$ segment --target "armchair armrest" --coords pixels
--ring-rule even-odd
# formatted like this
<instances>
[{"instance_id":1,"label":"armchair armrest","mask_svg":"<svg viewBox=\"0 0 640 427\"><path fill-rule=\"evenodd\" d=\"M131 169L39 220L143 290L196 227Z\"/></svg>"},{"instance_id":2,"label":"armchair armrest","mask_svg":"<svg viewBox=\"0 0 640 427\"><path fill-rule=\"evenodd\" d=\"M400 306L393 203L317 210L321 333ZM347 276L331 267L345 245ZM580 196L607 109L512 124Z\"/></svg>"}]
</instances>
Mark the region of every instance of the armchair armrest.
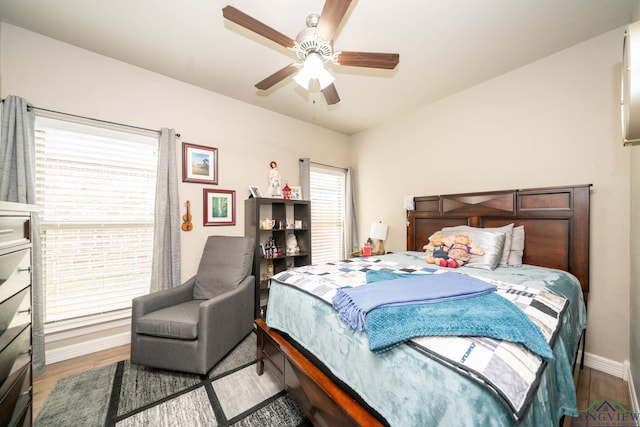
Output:
<instances>
[{"instance_id":1,"label":"armchair armrest","mask_svg":"<svg viewBox=\"0 0 640 427\"><path fill-rule=\"evenodd\" d=\"M149 294L134 298L132 302L132 318L137 318L154 311L184 302L188 301L192 299L195 276L194 276L181 285L174 288L163 290Z\"/></svg>"},{"instance_id":2,"label":"armchair armrest","mask_svg":"<svg viewBox=\"0 0 640 427\"><path fill-rule=\"evenodd\" d=\"M227 330L229 337L241 332L248 325L249 331L253 326L253 318L255 299L255 280L254 276L247 276L237 288L211 299L205 301L201 304L199 309L198 336L207 341L211 334L206 333L207 328L219 328L223 329L231 325L238 327L239 331Z\"/></svg>"}]
</instances>

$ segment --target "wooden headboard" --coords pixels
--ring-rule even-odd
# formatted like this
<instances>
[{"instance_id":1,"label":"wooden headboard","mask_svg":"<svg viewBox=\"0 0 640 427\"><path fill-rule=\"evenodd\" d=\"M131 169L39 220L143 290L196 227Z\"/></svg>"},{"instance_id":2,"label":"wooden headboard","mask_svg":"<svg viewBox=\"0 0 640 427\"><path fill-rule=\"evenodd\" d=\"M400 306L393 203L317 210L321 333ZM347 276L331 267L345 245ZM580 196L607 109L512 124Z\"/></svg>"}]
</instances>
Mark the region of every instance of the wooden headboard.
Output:
<instances>
[{"instance_id":1,"label":"wooden headboard","mask_svg":"<svg viewBox=\"0 0 640 427\"><path fill-rule=\"evenodd\" d=\"M423 246L428 243L428 237L445 226L467 225L475 227L499 227L512 223L516 226L523 225L525 230L525 245L523 263L568 271L577 277L581 284L586 302L589 285L589 231L590 185L571 186L444 195L418 197L414 198L415 210L407 212L407 250L422 251Z\"/></svg>"}]
</instances>

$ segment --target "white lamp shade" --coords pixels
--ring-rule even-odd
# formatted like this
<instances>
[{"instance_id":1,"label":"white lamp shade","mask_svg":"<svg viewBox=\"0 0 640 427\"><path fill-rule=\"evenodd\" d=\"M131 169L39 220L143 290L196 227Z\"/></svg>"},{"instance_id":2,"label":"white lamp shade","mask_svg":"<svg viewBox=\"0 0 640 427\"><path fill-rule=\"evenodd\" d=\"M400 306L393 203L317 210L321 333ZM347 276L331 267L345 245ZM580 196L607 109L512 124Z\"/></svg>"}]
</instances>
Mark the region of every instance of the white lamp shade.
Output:
<instances>
[{"instance_id":1,"label":"white lamp shade","mask_svg":"<svg viewBox=\"0 0 640 427\"><path fill-rule=\"evenodd\" d=\"M384 240L382 241L386 240L388 230L388 226L387 225L380 222L376 223L371 223L370 235L369 237L373 239Z\"/></svg>"},{"instance_id":2,"label":"white lamp shade","mask_svg":"<svg viewBox=\"0 0 640 427\"><path fill-rule=\"evenodd\" d=\"M325 68L321 68L323 69L319 72L317 79L318 78L321 90L322 89L324 89L335 81L335 77L333 77Z\"/></svg>"},{"instance_id":3,"label":"white lamp shade","mask_svg":"<svg viewBox=\"0 0 640 427\"><path fill-rule=\"evenodd\" d=\"M293 77L294 81L306 90L308 91L311 78L310 79L309 73L304 66L297 74Z\"/></svg>"},{"instance_id":4,"label":"white lamp shade","mask_svg":"<svg viewBox=\"0 0 640 427\"><path fill-rule=\"evenodd\" d=\"M335 79L324 67L322 59L320 55L316 53L310 53L307 57L302 68L294 77L294 81L307 90L309 89L309 84L312 79L318 79L321 89L323 89L330 85Z\"/></svg>"},{"instance_id":5,"label":"white lamp shade","mask_svg":"<svg viewBox=\"0 0 640 427\"><path fill-rule=\"evenodd\" d=\"M413 196L405 196L404 199L404 206L405 210L409 211L413 211L415 209L414 198Z\"/></svg>"}]
</instances>

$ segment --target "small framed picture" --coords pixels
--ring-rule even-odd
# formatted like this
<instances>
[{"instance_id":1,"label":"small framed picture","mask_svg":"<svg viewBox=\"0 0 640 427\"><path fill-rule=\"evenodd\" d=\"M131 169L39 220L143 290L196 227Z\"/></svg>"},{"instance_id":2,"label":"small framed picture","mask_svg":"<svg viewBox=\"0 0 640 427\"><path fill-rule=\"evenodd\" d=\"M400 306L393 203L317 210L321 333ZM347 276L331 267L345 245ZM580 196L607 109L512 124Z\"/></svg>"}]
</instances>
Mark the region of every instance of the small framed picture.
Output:
<instances>
[{"instance_id":1,"label":"small framed picture","mask_svg":"<svg viewBox=\"0 0 640 427\"><path fill-rule=\"evenodd\" d=\"M263 197L263 196L260 190L257 186L251 186L250 184L249 188L251 196L255 198L259 198Z\"/></svg>"},{"instance_id":2,"label":"small framed picture","mask_svg":"<svg viewBox=\"0 0 640 427\"><path fill-rule=\"evenodd\" d=\"M301 200L302 198L302 191L300 186L291 186L291 199L294 200Z\"/></svg>"},{"instance_id":3,"label":"small framed picture","mask_svg":"<svg viewBox=\"0 0 640 427\"><path fill-rule=\"evenodd\" d=\"M204 204L203 202L204 210L203 216L204 220L204 226L235 225L235 190L203 189Z\"/></svg>"},{"instance_id":4,"label":"small framed picture","mask_svg":"<svg viewBox=\"0 0 640 427\"><path fill-rule=\"evenodd\" d=\"M183 142L183 182L192 182L218 185L218 159L217 148L210 147Z\"/></svg>"}]
</instances>

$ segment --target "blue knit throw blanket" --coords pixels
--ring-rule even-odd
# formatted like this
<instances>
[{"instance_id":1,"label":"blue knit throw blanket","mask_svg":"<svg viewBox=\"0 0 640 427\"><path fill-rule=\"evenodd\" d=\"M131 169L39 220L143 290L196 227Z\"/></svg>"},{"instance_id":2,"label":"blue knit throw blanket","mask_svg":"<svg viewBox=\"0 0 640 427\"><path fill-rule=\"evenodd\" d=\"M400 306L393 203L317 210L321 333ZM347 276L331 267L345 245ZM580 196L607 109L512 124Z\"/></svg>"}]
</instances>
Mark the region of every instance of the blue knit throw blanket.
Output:
<instances>
[{"instance_id":1,"label":"blue knit throw blanket","mask_svg":"<svg viewBox=\"0 0 640 427\"><path fill-rule=\"evenodd\" d=\"M370 350L379 352L387 350L414 337L423 336L484 336L519 343L546 360L553 360L553 353L545 337L537 326L516 306L512 302L493 292L480 292L474 295L425 303L381 304L366 311L365 324L369 340ZM356 289L365 289L377 284L386 283L390 277L405 277L410 275L400 275L396 273L380 271L368 271L367 278L368 284ZM451 275L465 277L487 284L481 280L455 273L424 275L429 277L442 276L449 279ZM393 280L396 284L409 279L402 278ZM378 279L386 282L374 283Z\"/></svg>"},{"instance_id":2,"label":"blue knit throw blanket","mask_svg":"<svg viewBox=\"0 0 640 427\"><path fill-rule=\"evenodd\" d=\"M426 274L400 275L386 271L367 271L367 285L353 288L347 287L339 289L332 301L334 307L338 310L341 317L351 328L361 331L365 329L365 316L372 310L378 307L433 303L472 297L486 294L495 290L495 285L486 282L466 275L450 272L439 274Z\"/></svg>"},{"instance_id":3,"label":"blue knit throw blanket","mask_svg":"<svg viewBox=\"0 0 640 427\"><path fill-rule=\"evenodd\" d=\"M400 343L419 336L481 336L519 343L546 360L553 360L553 353L546 339L538 327L514 304L496 293L493 293L472 298L455 301L449 301L433 304L422 304L406 306L383 307L370 311L366 317L366 326L371 350L379 352L387 350Z\"/></svg>"}]
</instances>

